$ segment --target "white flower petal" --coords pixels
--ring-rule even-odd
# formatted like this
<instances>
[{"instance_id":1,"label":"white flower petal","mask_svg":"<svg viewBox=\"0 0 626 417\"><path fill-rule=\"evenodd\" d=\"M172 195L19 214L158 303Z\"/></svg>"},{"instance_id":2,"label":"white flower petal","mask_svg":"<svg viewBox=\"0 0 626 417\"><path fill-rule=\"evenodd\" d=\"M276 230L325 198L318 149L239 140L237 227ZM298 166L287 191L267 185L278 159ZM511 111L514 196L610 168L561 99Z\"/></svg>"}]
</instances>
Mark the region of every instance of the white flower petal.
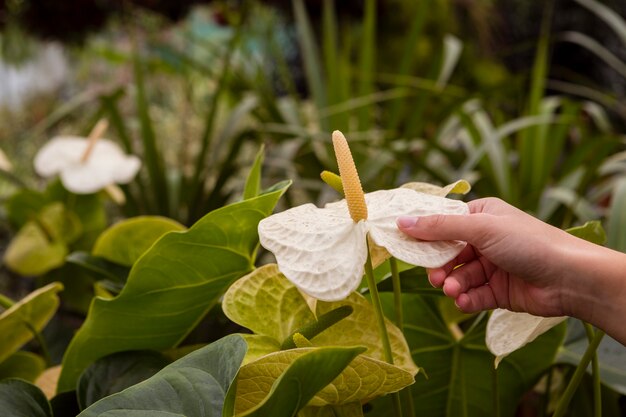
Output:
<instances>
[{"instance_id":1,"label":"white flower petal","mask_svg":"<svg viewBox=\"0 0 626 417\"><path fill-rule=\"evenodd\" d=\"M410 264L430 268L440 267L457 256L465 246L465 242L455 241L440 241L432 242L420 241L410 237L397 229L396 222L397 217L404 215L415 216L423 216L435 214L467 214L469 210L466 204L460 201L435 196L418 192L408 189L394 189L392 190L381 190L366 194L365 198L369 213L368 223L370 236L376 244L385 248L396 258Z\"/></svg>"},{"instance_id":2,"label":"white flower petal","mask_svg":"<svg viewBox=\"0 0 626 417\"><path fill-rule=\"evenodd\" d=\"M497 367L499 363L504 357L517 350L536 339L539 336L568 318L566 317L539 317L524 313L513 312L503 309L495 309L488 321L486 332L486 344L490 351L496 356L495 365Z\"/></svg>"},{"instance_id":3,"label":"white flower petal","mask_svg":"<svg viewBox=\"0 0 626 417\"><path fill-rule=\"evenodd\" d=\"M36 173L45 177L60 174L61 180L65 188L72 192L79 194L85 194L94 193L111 184L118 183L124 184L130 182L138 172L141 164L140 160L132 155L125 155L122 149L115 143L106 139L99 139L95 144L87 160L83 162L82 158L88 146L88 139L77 137L57 137L48 142L38 153L34 161Z\"/></svg>"},{"instance_id":4,"label":"white flower petal","mask_svg":"<svg viewBox=\"0 0 626 417\"><path fill-rule=\"evenodd\" d=\"M141 166L141 162L140 159L133 155L128 156L124 156L123 159L119 161L113 173L113 182L120 184L127 184L131 182L137 174Z\"/></svg>"},{"instance_id":5,"label":"white flower petal","mask_svg":"<svg viewBox=\"0 0 626 417\"><path fill-rule=\"evenodd\" d=\"M49 177L59 173L70 164L74 164L79 162L87 147L87 142L84 138L76 137L56 137L47 142L37 153L34 160L34 166L36 173L44 177Z\"/></svg>"},{"instance_id":6,"label":"white flower petal","mask_svg":"<svg viewBox=\"0 0 626 417\"><path fill-rule=\"evenodd\" d=\"M307 204L290 209L262 220L259 225L260 244L275 254L280 271L301 290L311 296L324 301L337 301L345 298L358 287L361 281L367 256L366 239L366 222L354 223L347 213L344 200L342 208L341 202L335 204L333 208L320 209L311 204Z\"/></svg>"},{"instance_id":7,"label":"white flower petal","mask_svg":"<svg viewBox=\"0 0 626 417\"><path fill-rule=\"evenodd\" d=\"M60 177L63 186L69 191L76 194L88 194L95 193L112 183L110 175L107 171L103 171L99 169L94 169L94 166L84 165L79 163L70 166L66 166L61 172Z\"/></svg>"}]
</instances>

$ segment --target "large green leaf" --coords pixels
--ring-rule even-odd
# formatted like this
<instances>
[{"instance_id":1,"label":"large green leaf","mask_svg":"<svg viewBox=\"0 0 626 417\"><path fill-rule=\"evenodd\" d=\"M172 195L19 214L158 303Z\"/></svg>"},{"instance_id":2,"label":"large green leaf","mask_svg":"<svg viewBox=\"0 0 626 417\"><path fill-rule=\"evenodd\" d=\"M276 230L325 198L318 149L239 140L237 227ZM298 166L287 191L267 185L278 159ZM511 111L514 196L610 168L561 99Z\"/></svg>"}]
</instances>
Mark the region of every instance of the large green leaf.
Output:
<instances>
[{"instance_id":1,"label":"large green leaf","mask_svg":"<svg viewBox=\"0 0 626 417\"><path fill-rule=\"evenodd\" d=\"M25 381L18 379L7 379L0 382L0 409L3 415L14 417L52 417L52 411L51 407L42 391L35 386Z\"/></svg>"},{"instance_id":2,"label":"large green leaf","mask_svg":"<svg viewBox=\"0 0 626 417\"><path fill-rule=\"evenodd\" d=\"M405 332L414 360L422 366L429 379L419 377L411 388L416 414L433 417L444 416L478 416L493 415L493 380L494 376L493 357L484 344L486 319L481 320L460 337L450 330L440 314L436 297L405 294L402 299L405 316ZM498 394L501 417L513 416L521 396L536 383L539 378L551 364L564 335L564 326L560 325L550 330L535 341L504 359L497 368ZM369 416L387 416L391 404L384 398L374 402ZM381 297L387 313L393 314L393 295L385 292Z\"/></svg>"},{"instance_id":3,"label":"large green leaf","mask_svg":"<svg viewBox=\"0 0 626 417\"><path fill-rule=\"evenodd\" d=\"M186 336L215 303L232 282L252 269L258 243L257 226L260 220L270 214L278 200L289 185L285 184L278 190L213 211L205 216L185 232L174 232L164 235L134 264L126 285L117 298L107 300L96 298L92 303L87 319L70 344L64 356L63 370L59 383L59 391L72 390L79 375L94 360L114 352L143 349L161 350L175 346Z\"/></svg>"},{"instance_id":4,"label":"large green leaf","mask_svg":"<svg viewBox=\"0 0 626 417\"><path fill-rule=\"evenodd\" d=\"M235 414L243 416L254 416L291 417L308 404L326 405L329 399L346 396L349 392L358 397L359 388L367 386L363 391L368 390L384 389L381 385L389 382L383 370L383 375L369 375L367 366L363 366L367 359L357 355L365 350L360 347L343 348L337 347L295 349L274 353L242 367L237 380L237 393L235 405ZM381 362L387 369L398 370L397 368ZM352 379L344 382L345 374L352 375ZM411 381L412 376L406 373Z\"/></svg>"},{"instance_id":5,"label":"large green leaf","mask_svg":"<svg viewBox=\"0 0 626 417\"><path fill-rule=\"evenodd\" d=\"M154 243L157 240L166 233L172 231L181 231L186 228L179 223L168 218L157 216L140 216L121 221L112 226L102 233L96 241L92 250L92 255L100 257L112 262L129 267L133 265L145 251L149 249Z\"/></svg>"},{"instance_id":6,"label":"large green leaf","mask_svg":"<svg viewBox=\"0 0 626 417\"><path fill-rule=\"evenodd\" d=\"M246 342L239 335L231 335L193 352L164 368L152 377L123 391L100 400L79 414L80 417L113 416L154 416L221 417L226 394L238 371L246 351Z\"/></svg>"},{"instance_id":7,"label":"large green leaf","mask_svg":"<svg viewBox=\"0 0 626 417\"><path fill-rule=\"evenodd\" d=\"M114 394L151 377L170 363L162 354L152 351L130 351L114 353L98 360L85 370L80 378L77 389L77 396L81 409L85 409L97 401L110 395Z\"/></svg>"},{"instance_id":8,"label":"large green leaf","mask_svg":"<svg viewBox=\"0 0 626 417\"><path fill-rule=\"evenodd\" d=\"M0 341L0 363L1 363L34 337L34 331L40 332L52 317L58 308L59 300L57 293L64 288L61 284L56 282L36 290L0 314L0 333L3 337Z\"/></svg>"}]
</instances>

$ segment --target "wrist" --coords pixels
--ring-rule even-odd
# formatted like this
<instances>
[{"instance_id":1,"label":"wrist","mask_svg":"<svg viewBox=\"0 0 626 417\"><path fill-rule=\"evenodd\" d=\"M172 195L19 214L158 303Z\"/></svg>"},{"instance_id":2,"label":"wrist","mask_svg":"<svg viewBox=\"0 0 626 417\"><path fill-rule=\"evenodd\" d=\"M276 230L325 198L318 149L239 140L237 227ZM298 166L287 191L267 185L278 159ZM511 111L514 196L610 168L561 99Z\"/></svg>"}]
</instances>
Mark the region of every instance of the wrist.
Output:
<instances>
[{"instance_id":1,"label":"wrist","mask_svg":"<svg viewBox=\"0 0 626 417\"><path fill-rule=\"evenodd\" d=\"M587 242L582 241L576 245L567 249L563 287L564 299L564 305L567 315L573 316L604 330L610 335L624 343L626 333L623 324L626 319L626 254Z\"/></svg>"}]
</instances>

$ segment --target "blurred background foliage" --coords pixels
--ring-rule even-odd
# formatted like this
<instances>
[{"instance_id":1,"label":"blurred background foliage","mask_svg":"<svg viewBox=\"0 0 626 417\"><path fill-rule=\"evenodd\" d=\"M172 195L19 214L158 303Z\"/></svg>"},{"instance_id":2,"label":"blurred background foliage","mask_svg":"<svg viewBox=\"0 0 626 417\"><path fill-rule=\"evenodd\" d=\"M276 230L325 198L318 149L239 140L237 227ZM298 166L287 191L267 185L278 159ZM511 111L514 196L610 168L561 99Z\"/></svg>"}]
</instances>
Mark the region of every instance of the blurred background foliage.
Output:
<instances>
[{"instance_id":1,"label":"blurred background foliage","mask_svg":"<svg viewBox=\"0 0 626 417\"><path fill-rule=\"evenodd\" d=\"M282 204L324 203L338 196L318 178L321 170L337 171L330 148L330 132L339 128L349 137L366 191L394 187L409 181L426 181L441 185L466 178L473 186L469 199L495 195L563 229L600 219L609 232L609 245L621 249L626 231L626 100L626 3L618 0L557 0L537 3L518 0L343 0L207 1L126 0L104 1L3 0L0 4L0 211L0 251L5 248L24 222L14 221L29 193L38 192L32 216L54 201L68 205L67 195L35 175L31 162L38 148L56 135L86 135L101 117L111 124L107 136L144 160L141 173L133 183L123 187L127 202L120 206L103 194L89 197L98 218L84 220L94 234L118 219L141 214L161 214L189 226L209 211L240 198L247 173L261 145L266 146L262 182L263 188L286 178L295 180ZM0 292L19 298L37 286L58 279L64 280L63 306L79 324L93 295L92 282L74 265L65 264L24 281L3 265L0 278ZM83 237L67 250L88 249L90 242Z\"/></svg>"}]
</instances>

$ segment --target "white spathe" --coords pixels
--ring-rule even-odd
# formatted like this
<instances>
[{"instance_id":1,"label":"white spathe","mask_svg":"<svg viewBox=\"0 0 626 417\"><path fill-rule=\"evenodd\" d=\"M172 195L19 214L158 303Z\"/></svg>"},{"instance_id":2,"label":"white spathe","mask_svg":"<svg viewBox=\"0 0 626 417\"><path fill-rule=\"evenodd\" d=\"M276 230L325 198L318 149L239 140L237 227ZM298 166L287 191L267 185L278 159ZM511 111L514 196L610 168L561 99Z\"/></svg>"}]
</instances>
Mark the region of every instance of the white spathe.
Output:
<instances>
[{"instance_id":1,"label":"white spathe","mask_svg":"<svg viewBox=\"0 0 626 417\"><path fill-rule=\"evenodd\" d=\"M521 312L514 312L503 309L495 309L491 315L488 322L486 332L486 344L489 350L496 356L494 365L497 367L501 360L508 355L536 339L539 336L565 320L568 317L540 317Z\"/></svg>"},{"instance_id":2,"label":"white spathe","mask_svg":"<svg viewBox=\"0 0 626 417\"><path fill-rule=\"evenodd\" d=\"M394 257L409 264L431 268L439 267L452 260L467 244L459 241L445 241L429 242L416 240L397 230L396 219L400 216L423 216L437 214L467 214L469 210L464 202L421 193L407 189L378 190L364 195L368 211L368 219L355 223L351 218L345 200L327 204L323 209L310 204L302 205L271 216L261 221L258 228L261 244L275 255L280 271L304 293L324 301L337 301L345 298L358 287L361 281L367 256L366 238L368 234L376 245L384 248Z\"/></svg>"},{"instance_id":3,"label":"white spathe","mask_svg":"<svg viewBox=\"0 0 626 417\"><path fill-rule=\"evenodd\" d=\"M88 146L88 139L80 137L57 137L52 139L43 146L36 155L34 162L35 172L44 177L51 177L58 174L65 188L76 194L88 194L97 192L111 184L127 184L135 177L141 165L140 159L133 155L126 155L118 145L108 139L99 139L95 144L86 161L81 161Z\"/></svg>"}]
</instances>

